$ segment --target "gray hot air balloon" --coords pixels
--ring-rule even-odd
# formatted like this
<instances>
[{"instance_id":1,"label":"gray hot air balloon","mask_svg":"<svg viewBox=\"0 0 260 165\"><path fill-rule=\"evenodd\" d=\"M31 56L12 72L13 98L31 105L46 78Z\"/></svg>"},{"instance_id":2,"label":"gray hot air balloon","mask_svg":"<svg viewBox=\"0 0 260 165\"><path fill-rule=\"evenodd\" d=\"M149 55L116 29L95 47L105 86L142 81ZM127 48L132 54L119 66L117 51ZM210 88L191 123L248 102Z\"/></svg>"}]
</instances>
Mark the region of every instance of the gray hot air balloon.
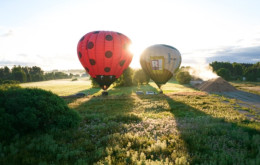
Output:
<instances>
[{"instance_id":1,"label":"gray hot air balloon","mask_svg":"<svg viewBox=\"0 0 260 165\"><path fill-rule=\"evenodd\" d=\"M141 67L142 67L146 74L148 74L152 80L156 83L159 88L161 88L161 85L165 84L174 74L174 71L180 67L181 61L181 55L179 51L175 48L171 46L162 44L159 44L148 47L147 49L143 50L145 51L141 54L140 61Z\"/></svg>"}]
</instances>

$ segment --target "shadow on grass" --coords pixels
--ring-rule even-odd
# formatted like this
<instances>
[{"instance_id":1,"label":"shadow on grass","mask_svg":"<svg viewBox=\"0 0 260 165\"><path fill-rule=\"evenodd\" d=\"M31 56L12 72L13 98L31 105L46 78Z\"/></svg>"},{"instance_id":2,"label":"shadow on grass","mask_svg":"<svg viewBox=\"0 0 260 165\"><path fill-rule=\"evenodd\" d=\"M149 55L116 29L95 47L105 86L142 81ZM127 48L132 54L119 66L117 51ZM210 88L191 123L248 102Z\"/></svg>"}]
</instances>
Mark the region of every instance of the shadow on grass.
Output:
<instances>
[{"instance_id":1,"label":"shadow on grass","mask_svg":"<svg viewBox=\"0 0 260 165\"><path fill-rule=\"evenodd\" d=\"M110 96L99 96L93 97L77 106L76 110L79 112L82 117L82 121L79 129L69 136L67 140L74 144L75 148L71 148L71 150L76 150L80 146L81 150L82 149L80 157L84 159L84 164L92 164L97 162L107 156L108 152L108 146L115 142L114 138L119 138L120 134L124 134L126 131L125 124L136 123L140 122L143 119L131 113L133 111L134 101L129 92L125 96L119 95L111 95L116 94L117 91L111 91ZM78 158L76 157L68 162L75 163Z\"/></svg>"},{"instance_id":2,"label":"shadow on grass","mask_svg":"<svg viewBox=\"0 0 260 165\"><path fill-rule=\"evenodd\" d=\"M131 95L132 93L136 93L136 91L143 91L145 95L146 91L150 91L157 92L158 94L158 90L149 84L145 84L145 85L132 86L126 87L118 87L112 88L108 91L109 93L109 95Z\"/></svg>"},{"instance_id":3,"label":"shadow on grass","mask_svg":"<svg viewBox=\"0 0 260 165\"><path fill-rule=\"evenodd\" d=\"M91 88L77 92L79 93L83 93L87 96L96 94L97 93L102 89L99 88ZM67 104L69 104L76 101L78 99L83 97L71 96L73 97L67 96L63 97L63 98Z\"/></svg>"},{"instance_id":4,"label":"shadow on grass","mask_svg":"<svg viewBox=\"0 0 260 165\"><path fill-rule=\"evenodd\" d=\"M145 152L147 159L160 160L167 158L171 161L176 161L175 153L181 154L187 150L188 155L187 160L193 164L256 164L260 161L259 157L260 133L254 129L245 127L238 122L229 122L223 118L213 117L215 112L213 111L209 113L207 110L216 104L208 101L203 101L207 96L169 96L164 94L152 95L138 95L134 98L132 93L139 90L146 91L157 91L156 88L150 85L144 85L137 87L128 87L112 88L109 92L109 96L101 96L93 97L77 106L76 110L81 114L83 120L79 129L73 132L68 132L68 137L63 137L64 144L69 143L71 144L70 150L74 151L80 149L80 156L86 164L92 164L105 159L109 156L113 157L113 162L121 163L125 163L127 158L126 153L126 149ZM184 145L174 136L165 132L159 136L152 137L148 140L140 136L136 137L125 135L129 133L125 124L143 123L142 119L133 112L137 108L135 102L139 100L140 111L143 110L147 118L155 121L167 123L163 113L166 112L173 115L166 116L172 118L168 121L176 121L178 133L176 136L180 136L180 139L184 141ZM163 151L159 151L151 154L145 149L152 145L157 138L161 140L166 139L167 149ZM69 163L76 162L77 157L73 157L68 161ZM195 102L192 106L187 100L191 100ZM132 145L130 149L127 147L130 140ZM198 104L198 108L193 108L194 104ZM159 118L155 113L162 113ZM216 105L216 113L220 113ZM145 122L155 126L154 123ZM140 103L141 102L146 102L146 104ZM170 128L175 130L175 127ZM163 127L168 125L162 125Z\"/></svg>"},{"instance_id":5,"label":"shadow on grass","mask_svg":"<svg viewBox=\"0 0 260 165\"><path fill-rule=\"evenodd\" d=\"M109 96L97 96L93 97L77 106L76 110L80 113L83 119L79 129L69 136L68 135L68 139L75 145L75 149L73 148L70 150L75 150L79 146L83 149L81 157L83 157L86 164L92 164L104 159L111 153L117 160L113 160L113 162L120 162L123 164L126 162L127 154L126 152L117 153L116 151L110 151L111 147L121 146L126 149L130 142L127 139L128 128L126 125L136 124L141 122L142 118L135 113L133 113L135 105L135 99L132 94L139 90L146 91L156 91L158 90L149 85L141 85L143 86L122 87L109 89ZM131 148L132 147L137 149L143 144L139 144L138 140L131 139L132 138L138 138L129 136L129 138L134 141L138 144L132 144ZM76 162L73 159L72 162Z\"/></svg>"},{"instance_id":6,"label":"shadow on grass","mask_svg":"<svg viewBox=\"0 0 260 165\"><path fill-rule=\"evenodd\" d=\"M190 157L191 164L258 164L260 161L259 157L260 153L259 149L260 143L260 132L254 129L249 128L241 126L237 123L233 122L228 122L223 118L217 118L205 113L201 110L192 107L177 99L164 95L164 99L166 100L170 107L170 111L173 115L175 119L177 124L177 128L180 133L181 138L185 141ZM205 111L210 104L205 102L204 103ZM183 99L190 99L188 97Z\"/></svg>"},{"instance_id":7,"label":"shadow on grass","mask_svg":"<svg viewBox=\"0 0 260 165\"><path fill-rule=\"evenodd\" d=\"M90 89L83 90L78 93L83 93L87 95L92 95L99 92L101 89L99 88L88 88Z\"/></svg>"}]
</instances>

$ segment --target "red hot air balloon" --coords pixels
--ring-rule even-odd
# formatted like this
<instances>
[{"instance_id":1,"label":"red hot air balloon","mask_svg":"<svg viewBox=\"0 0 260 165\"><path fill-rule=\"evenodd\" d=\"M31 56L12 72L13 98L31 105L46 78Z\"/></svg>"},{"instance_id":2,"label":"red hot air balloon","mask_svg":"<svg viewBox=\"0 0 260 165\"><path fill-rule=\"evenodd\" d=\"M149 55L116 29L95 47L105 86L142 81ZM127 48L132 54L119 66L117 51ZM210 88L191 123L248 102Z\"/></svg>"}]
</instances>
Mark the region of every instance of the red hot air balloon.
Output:
<instances>
[{"instance_id":1,"label":"red hot air balloon","mask_svg":"<svg viewBox=\"0 0 260 165\"><path fill-rule=\"evenodd\" d=\"M93 31L95 32L90 32L86 34L82 37L78 43L77 49L78 57L82 65L89 74L100 86L105 91L123 72L129 65L132 59L132 55L128 48L131 43L130 39L121 33L109 31Z\"/></svg>"}]
</instances>

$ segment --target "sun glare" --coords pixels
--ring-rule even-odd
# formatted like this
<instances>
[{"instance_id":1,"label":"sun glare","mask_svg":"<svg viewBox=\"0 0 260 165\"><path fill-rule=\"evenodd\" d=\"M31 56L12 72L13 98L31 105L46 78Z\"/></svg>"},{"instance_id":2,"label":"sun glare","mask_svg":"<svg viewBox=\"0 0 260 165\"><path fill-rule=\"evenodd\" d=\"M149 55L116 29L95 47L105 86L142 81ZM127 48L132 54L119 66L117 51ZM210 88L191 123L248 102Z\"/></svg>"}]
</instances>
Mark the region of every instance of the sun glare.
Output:
<instances>
[{"instance_id":1,"label":"sun glare","mask_svg":"<svg viewBox=\"0 0 260 165\"><path fill-rule=\"evenodd\" d=\"M137 44L131 44L129 47L129 51L133 54L133 58L131 63L130 66L131 68L136 69L141 68L140 63L140 56L142 52L142 51L146 48L142 46Z\"/></svg>"}]
</instances>

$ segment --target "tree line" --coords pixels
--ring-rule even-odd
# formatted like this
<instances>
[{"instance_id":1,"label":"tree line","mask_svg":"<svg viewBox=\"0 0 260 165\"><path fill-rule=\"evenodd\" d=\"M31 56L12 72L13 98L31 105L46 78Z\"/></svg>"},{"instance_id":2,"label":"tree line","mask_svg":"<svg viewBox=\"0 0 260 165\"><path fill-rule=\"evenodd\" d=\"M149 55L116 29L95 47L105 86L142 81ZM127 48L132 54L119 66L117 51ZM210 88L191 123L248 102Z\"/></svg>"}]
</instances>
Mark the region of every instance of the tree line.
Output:
<instances>
[{"instance_id":1,"label":"tree line","mask_svg":"<svg viewBox=\"0 0 260 165\"><path fill-rule=\"evenodd\" d=\"M210 64L210 65L213 69L213 71L226 80L243 80L243 77L245 77L246 81L251 81L256 82L254 81L259 81L260 77L260 62L258 62L255 64L249 64L239 63L233 62L235 63L223 62L219 62L215 61L211 63Z\"/></svg>"},{"instance_id":2,"label":"tree line","mask_svg":"<svg viewBox=\"0 0 260 165\"><path fill-rule=\"evenodd\" d=\"M61 72L54 72L44 73L44 71L39 67L35 66L31 67L25 66L26 67L17 66L13 66L11 69L6 66L2 68L0 68L0 84L3 83L7 82L8 83L12 82L15 83L15 82L19 83L30 82L34 82L48 80L59 79L70 78L74 75L70 74L68 76L68 74Z\"/></svg>"},{"instance_id":3,"label":"tree line","mask_svg":"<svg viewBox=\"0 0 260 165\"><path fill-rule=\"evenodd\" d=\"M75 75L71 74L67 74L62 72L53 72L45 73L41 68L36 66L30 67L26 66L24 67L18 66L14 66L10 69L6 66L0 69L0 84L7 82L7 83L11 83L15 82L19 83L30 82L35 82L39 81L59 79L71 78ZM219 62L215 61L209 64L217 74L226 80L230 81L231 80L243 80L243 77L245 77L247 81L259 81L260 77L260 61L255 64L234 63L224 62ZM142 69L135 70L129 67L124 72L117 80L114 84L116 86L129 86L143 84L147 84L151 78L147 75L146 75ZM99 86L92 78L92 85L95 87Z\"/></svg>"}]
</instances>

